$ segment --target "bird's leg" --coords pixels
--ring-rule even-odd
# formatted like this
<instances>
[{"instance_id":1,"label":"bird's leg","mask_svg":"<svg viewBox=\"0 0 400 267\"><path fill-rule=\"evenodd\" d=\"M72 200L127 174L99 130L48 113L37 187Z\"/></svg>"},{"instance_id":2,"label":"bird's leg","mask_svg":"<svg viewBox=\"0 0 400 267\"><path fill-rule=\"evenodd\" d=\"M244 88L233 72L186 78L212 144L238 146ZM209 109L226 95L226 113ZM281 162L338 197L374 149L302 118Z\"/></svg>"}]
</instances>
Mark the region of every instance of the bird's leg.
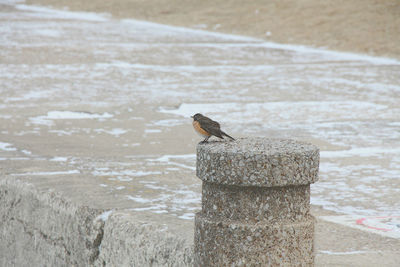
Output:
<instances>
[{"instance_id":1,"label":"bird's leg","mask_svg":"<svg viewBox=\"0 0 400 267\"><path fill-rule=\"evenodd\" d=\"M201 144L206 143L211 136L207 136L204 140L199 143Z\"/></svg>"}]
</instances>

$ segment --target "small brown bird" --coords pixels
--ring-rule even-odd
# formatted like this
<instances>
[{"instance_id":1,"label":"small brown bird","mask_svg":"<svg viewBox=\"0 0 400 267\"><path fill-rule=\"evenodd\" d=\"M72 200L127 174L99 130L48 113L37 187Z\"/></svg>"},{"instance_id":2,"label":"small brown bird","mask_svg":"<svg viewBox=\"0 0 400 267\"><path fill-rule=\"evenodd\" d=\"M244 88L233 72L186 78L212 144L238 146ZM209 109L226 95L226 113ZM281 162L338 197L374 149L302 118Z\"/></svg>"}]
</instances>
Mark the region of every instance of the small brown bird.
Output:
<instances>
[{"instance_id":1,"label":"small brown bird","mask_svg":"<svg viewBox=\"0 0 400 267\"><path fill-rule=\"evenodd\" d=\"M235 139L224 132L220 129L220 125L218 122L214 121L207 117L199 113L198 113L193 116L191 116L193 119L193 123L192 123L194 128L198 134L205 138L201 143L207 142L208 140L211 136L215 136L219 138L224 139L223 136L225 136L231 139L231 140L235 140Z\"/></svg>"}]
</instances>

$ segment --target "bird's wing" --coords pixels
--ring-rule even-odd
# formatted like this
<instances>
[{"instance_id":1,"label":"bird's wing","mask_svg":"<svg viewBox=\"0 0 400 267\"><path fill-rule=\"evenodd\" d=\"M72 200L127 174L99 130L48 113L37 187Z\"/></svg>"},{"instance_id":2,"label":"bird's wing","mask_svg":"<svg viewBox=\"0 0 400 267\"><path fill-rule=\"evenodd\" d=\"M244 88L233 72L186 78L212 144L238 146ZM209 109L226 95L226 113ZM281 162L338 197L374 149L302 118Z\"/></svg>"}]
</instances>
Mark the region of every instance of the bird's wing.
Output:
<instances>
[{"instance_id":1,"label":"bird's wing","mask_svg":"<svg viewBox=\"0 0 400 267\"><path fill-rule=\"evenodd\" d=\"M220 128L220 124L218 122L214 121L211 119L207 117L204 116L200 118L202 124L203 123L209 125L216 128Z\"/></svg>"},{"instance_id":2,"label":"bird's wing","mask_svg":"<svg viewBox=\"0 0 400 267\"><path fill-rule=\"evenodd\" d=\"M211 134L220 138L223 138L221 132L219 123L210 119L206 117L201 117L203 118L199 119L199 122L202 128Z\"/></svg>"}]
</instances>

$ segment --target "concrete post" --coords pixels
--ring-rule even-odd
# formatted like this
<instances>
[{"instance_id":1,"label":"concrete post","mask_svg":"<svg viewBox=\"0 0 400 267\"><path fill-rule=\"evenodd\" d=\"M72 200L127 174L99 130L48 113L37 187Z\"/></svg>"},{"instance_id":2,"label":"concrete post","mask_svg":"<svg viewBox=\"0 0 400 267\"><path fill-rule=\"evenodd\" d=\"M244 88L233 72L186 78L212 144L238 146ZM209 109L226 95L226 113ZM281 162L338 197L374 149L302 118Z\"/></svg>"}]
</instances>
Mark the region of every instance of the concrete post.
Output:
<instances>
[{"instance_id":1,"label":"concrete post","mask_svg":"<svg viewBox=\"0 0 400 267\"><path fill-rule=\"evenodd\" d=\"M318 180L319 154L319 149L313 145L291 140L256 138L246 138L231 142L214 142L197 145L197 176L203 181L202 190L202 211L196 214L195 223L195 266L314 266L313 246L314 232L314 219L310 214L310 184Z\"/></svg>"}]
</instances>

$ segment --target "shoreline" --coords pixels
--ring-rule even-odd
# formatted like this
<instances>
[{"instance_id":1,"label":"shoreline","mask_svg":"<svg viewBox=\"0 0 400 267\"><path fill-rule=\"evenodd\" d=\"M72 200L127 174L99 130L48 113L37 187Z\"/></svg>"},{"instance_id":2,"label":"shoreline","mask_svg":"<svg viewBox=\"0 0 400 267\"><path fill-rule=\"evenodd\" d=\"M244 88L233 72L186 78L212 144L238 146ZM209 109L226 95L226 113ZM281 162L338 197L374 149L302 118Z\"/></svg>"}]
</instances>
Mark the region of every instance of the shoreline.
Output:
<instances>
[{"instance_id":1,"label":"shoreline","mask_svg":"<svg viewBox=\"0 0 400 267\"><path fill-rule=\"evenodd\" d=\"M169 25L258 38L266 41L287 45L299 45L313 48L326 49L380 57L400 59L400 27L395 27L400 24L400 5L393 0L383 2L371 0L341 1L328 1L320 2L315 0L287 1L274 2L258 0L250 3L243 3L237 0L231 0L221 3L217 3L207 0L200 2L196 1L170 0L166 5L164 1L158 0L148 2L141 0L115 0L111 3L95 0L88 2L59 0L27 0L26 4L47 6L74 11L84 11L100 13L110 13L114 18L123 19L130 18Z\"/></svg>"}]
</instances>

